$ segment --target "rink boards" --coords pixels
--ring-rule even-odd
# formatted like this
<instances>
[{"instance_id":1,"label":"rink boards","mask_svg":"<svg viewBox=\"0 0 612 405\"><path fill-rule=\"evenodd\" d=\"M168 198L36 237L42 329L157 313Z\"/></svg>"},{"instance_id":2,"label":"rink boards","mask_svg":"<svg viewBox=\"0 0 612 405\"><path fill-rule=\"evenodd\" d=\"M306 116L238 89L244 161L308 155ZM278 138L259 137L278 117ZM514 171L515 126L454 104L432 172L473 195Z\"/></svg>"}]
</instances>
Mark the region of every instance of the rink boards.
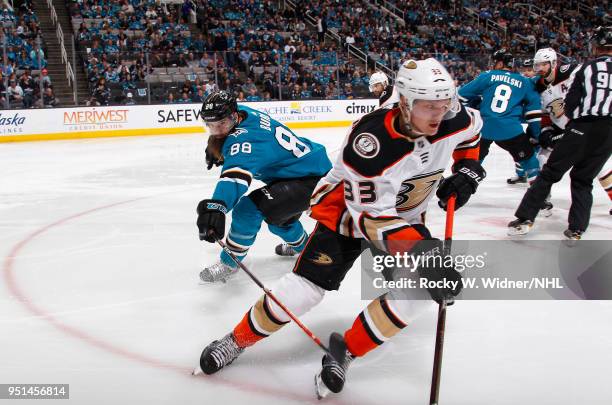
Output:
<instances>
[{"instance_id":1,"label":"rink boards","mask_svg":"<svg viewBox=\"0 0 612 405\"><path fill-rule=\"evenodd\" d=\"M196 133L205 133L200 114L201 103L154 105L144 105L21 110L5 110L0 112L0 142L10 142L127 136L166 135ZM348 126L355 120L373 110L379 104L377 99L361 99L359 100L313 100L240 103L267 113L291 128L323 128Z\"/></svg>"}]
</instances>

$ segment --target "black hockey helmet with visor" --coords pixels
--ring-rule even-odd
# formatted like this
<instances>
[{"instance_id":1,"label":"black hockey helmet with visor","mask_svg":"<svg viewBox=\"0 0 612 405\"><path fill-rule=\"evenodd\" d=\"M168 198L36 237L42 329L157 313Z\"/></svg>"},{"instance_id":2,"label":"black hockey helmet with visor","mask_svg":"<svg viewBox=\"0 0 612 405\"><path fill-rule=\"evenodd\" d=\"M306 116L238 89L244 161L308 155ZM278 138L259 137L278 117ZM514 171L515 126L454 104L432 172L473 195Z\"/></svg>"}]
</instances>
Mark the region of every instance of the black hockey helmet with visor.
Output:
<instances>
[{"instance_id":1,"label":"black hockey helmet with visor","mask_svg":"<svg viewBox=\"0 0 612 405\"><path fill-rule=\"evenodd\" d=\"M237 111L237 103L235 97L229 93L224 91L218 91L207 96L203 103L201 111L201 116L206 123L220 121L228 117L233 113Z\"/></svg>"}]
</instances>

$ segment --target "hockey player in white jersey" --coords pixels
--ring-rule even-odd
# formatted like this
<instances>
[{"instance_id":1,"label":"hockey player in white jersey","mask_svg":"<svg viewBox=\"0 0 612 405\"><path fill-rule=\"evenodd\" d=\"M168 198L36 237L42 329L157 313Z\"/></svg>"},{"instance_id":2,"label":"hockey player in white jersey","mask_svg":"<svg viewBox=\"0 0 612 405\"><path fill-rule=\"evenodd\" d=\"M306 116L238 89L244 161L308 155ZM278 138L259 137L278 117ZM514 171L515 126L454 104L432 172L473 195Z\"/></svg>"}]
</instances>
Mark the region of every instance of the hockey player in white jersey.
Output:
<instances>
[{"instance_id":1,"label":"hockey player in white jersey","mask_svg":"<svg viewBox=\"0 0 612 405\"><path fill-rule=\"evenodd\" d=\"M536 90L541 94L542 108L545 114L542 119L542 129L539 142L542 149L550 151L561 137L568 120L564 112L564 100L568 90L571 86L573 79L572 73L581 66L577 64L570 64L558 65L557 55L554 49L550 48L544 48L537 51L534 57L534 71L539 77L536 83Z\"/></svg>"},{"instance_id":2,"label":"hockey player in white jersey","mask_svg":"<svg viewBox=\"0 0 612 405\"><path fill-rule=\"evenodd\" d=\"M379 99L379 108L393 108L399 101L399 95L394 86L390 84L387 76L384 72L378 71L371 75L369 82L369 89L372 94Z\"/></svg>"},{"instance_id":3,"label":"hockey player in white jersey","mask_svg":"<svg viewBox=\"0 0 612 405\"><path fill-rule=\"evenodd\" d=\"M563 137L565 128L569 120L565 113L564 101L568 91L572 84L576 72L583 65L574 63L570 64L558 65L556 52L551 48L544 48L537 51L534 57L534 65L535 71L540 77L536 84L536 89L541 95L542 107L546 114L542 117L542 129L540 140L541 151L538 156L542 167L556 143ZM609 197L612 202L612 163L608 162L598 176L598 181ZM511 229L509 233L513 234L518 231ZM608 212L612 215L612 209Z\"/></svg>"},{"instance_id":4,"label":"hockey player in white jersey","mask_svg":"<svg viewBox=\"0 0 612 405\"><path fill-rule=\"evenodd\" d=\"M457 195L456 207L466 204L486 174L478 160L482 121L478 111L463 106L459 103L454 80L439 62L432 58L418 61L405 61L399 70L395 84L401 98L397 108L375 110L354 123L333 169L319 182L311 199L311 216L318 222L291 273L284 275L272 289L277 299L297 316L303 315L322 301L326 291L337 290L348 271L366 248L373 245L391 254L415 253L427 243L441 252L441 241L433 238L423 221L423 215L434 194L438 197L440 206L444 208L451 195ZM461 289L460 275L452 267L441 265L437 268L428 270L425 277L439 281L454 280L456 287L441 287L420 291L433 299L428 301L396 300L393 291L376 298L358 315L353 324L342 336L337 335L346 347L338 358L324 355L322 368L315 378L319 395L342 390L349 365L354 359L364 356L398 333L418 316L437 302L452 299ZM278 305L264 295L250 309L230 333L206 346L200 357L200 369L207 374L212 374L234 361L245 349L282 328L291 320ZM442 174L453 159L453 174L443 179Z\"/></svg>"},{"instance_id":5,"label":"hockey player in white jersey","mask_svg":"<svg viewBox=\"0 0 612 405\"><path fill-rule=\"evenodd\" d=\"M533 65L536 80L535 89L540 95L543 113L541 123L541 133L539 139L539 150L537 156L540 166L543 167L556 143L562 138L568 119L564 113L564 99L573 81L572 73L581 67L577 64L569 64L559 65L556 51L551 48L541 48L534 54ZM545 217L551 215L552 204L547 198L546 207L542 212Z\"/></svg>"}]
</instances>

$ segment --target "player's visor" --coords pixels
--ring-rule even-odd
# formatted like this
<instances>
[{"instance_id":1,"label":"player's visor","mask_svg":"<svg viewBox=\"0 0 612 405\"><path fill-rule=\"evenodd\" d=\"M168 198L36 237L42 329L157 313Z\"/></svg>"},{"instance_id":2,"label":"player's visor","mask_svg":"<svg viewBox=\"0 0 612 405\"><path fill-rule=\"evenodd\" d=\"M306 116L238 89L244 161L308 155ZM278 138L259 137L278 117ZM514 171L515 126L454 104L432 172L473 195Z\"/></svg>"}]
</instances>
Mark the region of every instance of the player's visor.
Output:
<instances>
[{"instance_id":1,"label":"player's visor","mask_svg":"<svg viewBox=\"0 0 612 405\"><path fill-rule=\"evenodd\" d=\"M231 115L229 116L217 121L205 121L205 124L209 131L211 136L223 136L228 135L235 123L234 119Z\"/></svg>"},{"instance_id":2,"label":"player's visor","mask_svg":"<svg viewBox=\"0 0 612 405\"><path fill-rule=\"evenodd\" d=\"M452 106L452 102L451 99L445 99L443 100L415 100L415 101L410 112L413 117L416 117L429 120L434 120L438 118L442 118L445 114L449 112Z\"/></svg>"}]
</instances>

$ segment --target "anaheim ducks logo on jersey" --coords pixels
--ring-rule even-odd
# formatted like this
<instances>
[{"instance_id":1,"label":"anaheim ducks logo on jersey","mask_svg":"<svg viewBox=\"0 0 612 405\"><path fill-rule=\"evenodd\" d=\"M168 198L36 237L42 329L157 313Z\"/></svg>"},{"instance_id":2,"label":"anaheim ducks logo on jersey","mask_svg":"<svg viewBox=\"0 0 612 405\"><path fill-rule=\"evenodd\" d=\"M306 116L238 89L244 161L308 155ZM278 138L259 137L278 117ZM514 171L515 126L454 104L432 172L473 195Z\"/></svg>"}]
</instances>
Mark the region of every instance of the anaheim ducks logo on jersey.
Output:
<instances>
[{"instance_id":1,"label":"anaheim ducks logo on jersey","mask_svg":"<svg viewBox=\"0 0 612 405\"><path fill-rule=\"evenodd\" d=\"M314 193L311 202L311 216L324 226L348 237L364 237L371 242L417 240L426 237L423 230L417 226L420 222L429 202L435 194L435 188L451 159L457 162L465 159L478 161L480 134L482 121L477 111L463 107L455 116L443 121L435 135L413 139L400 132L400 111L396 108L388 110L379 109L366 115L354 125L343 147L342 155Z\"/></svg>"},{"instance_id":2,"label":"anaheim ducks logo on jersey","mask_svg":"<svg viewBox=\"0 0 612 405\"><path fill-rule=\"evenodd\" d=\"M556 99L555 99L546 106L546 109L553 117L558 118L562 117L564 114L564 108L565 104L563 98L558 98Z\"/></svg>"},{"instance_id":3,"label":"anaheim ducks logo on jersey","mask_svg":"<svg viewBox=\"0 0 612 405\"><path fill-rule=\"evenodd\" d=\"M433 172L422 174L403 181L399 192L396 198L396 208L398 212L405 212L413 209L420 205L429 195L433 190L435 185L442 176L444 170L438 170Z\"/></svg>"},{"instance_id":4,"label":"anaheim ducks logo on jersey","mask_svg":"<svg viewBox=\"0 0 612 405\"><path fill-rule=\"evenodd\" d=\"M307 259L314 263L324 265L329 265L333 263L333 259L328 255L324 253L320 252L316 252L316 256L311 259Z\"/></svg>"}]
</instances>

